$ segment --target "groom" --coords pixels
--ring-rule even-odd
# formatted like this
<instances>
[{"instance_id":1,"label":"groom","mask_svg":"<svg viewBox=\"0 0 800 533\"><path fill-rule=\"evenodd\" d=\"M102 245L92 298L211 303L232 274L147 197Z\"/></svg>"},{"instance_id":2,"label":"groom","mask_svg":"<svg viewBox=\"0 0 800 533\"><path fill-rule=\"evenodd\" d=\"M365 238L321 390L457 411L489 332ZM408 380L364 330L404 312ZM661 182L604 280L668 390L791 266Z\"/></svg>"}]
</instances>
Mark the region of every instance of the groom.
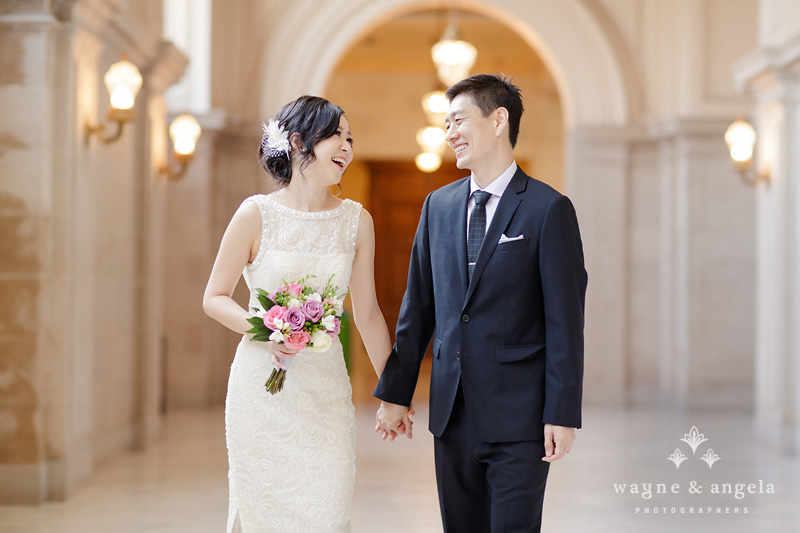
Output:
<instances>
[{"instance_id":1,"label":"groom","mask_svg":"<svg viewBox=\"0 0 800 533\"><path fill-rule=\"evenodd\" d=\"M513 158L523 107L519 89L499 76L475 74L451 87L446 95L451 104L446 121L448 145L455 151L458 168L470 170L472 175L432 192L424 203L412 251L407 286L396 330L396 343L374 394L382 401L377 417L380 429L391 435L410 434L410 424L403 423L413 396L423 355L433 338L433 361L430 398L430 429L435 437L434 448L440 509L446 533L540 531L543 499L549 464L569 452L581 423L584 305L587 277L575 211L569 199L543 183L531 178L518 168Z\"/></svg>"}]
</instances>

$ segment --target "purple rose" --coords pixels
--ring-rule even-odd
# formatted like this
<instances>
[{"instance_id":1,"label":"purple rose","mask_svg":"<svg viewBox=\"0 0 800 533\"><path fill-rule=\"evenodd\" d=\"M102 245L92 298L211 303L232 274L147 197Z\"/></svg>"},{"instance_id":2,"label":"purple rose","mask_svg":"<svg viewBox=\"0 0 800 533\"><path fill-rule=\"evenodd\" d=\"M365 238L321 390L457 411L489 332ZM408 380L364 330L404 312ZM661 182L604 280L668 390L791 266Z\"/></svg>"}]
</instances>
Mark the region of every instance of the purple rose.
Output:
<instances>
[{"instance_id":1,"label":"purple rose","mask_svg":"<svg viewBox=\"0 0 800 533\"><path fill-rule=\"evenodd\" d=\"M298 332L302 331L306 320L306 316L301 309L295 307L287 310L285 316L285 321L289 326L292 332Z\"/></svg>"},{"instance_id":2,"label":"purple rose","mask_svg":"<svg viewBox=\"0 0 800 533\"><path fill-rule=\"evenodd\" d=\"M324 313L324 309L323 304L314 300L308 300L302 304L302 310L306 317L313 323L317 323L322 317Z\"/></svg>"}]
</instances>

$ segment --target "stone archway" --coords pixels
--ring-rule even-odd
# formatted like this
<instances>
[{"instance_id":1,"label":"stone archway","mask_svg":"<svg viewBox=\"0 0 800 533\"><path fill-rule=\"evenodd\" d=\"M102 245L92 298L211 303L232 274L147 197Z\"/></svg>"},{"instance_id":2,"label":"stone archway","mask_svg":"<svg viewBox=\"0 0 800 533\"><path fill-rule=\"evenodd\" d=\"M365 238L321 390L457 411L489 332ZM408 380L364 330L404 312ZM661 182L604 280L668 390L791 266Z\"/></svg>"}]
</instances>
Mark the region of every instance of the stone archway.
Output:
<instances>
[{"instance_id":1,"label":"stone archway","mask_svg":"<svg viewBox=\"0 0 800 533\"><path fill-rule=\"evenodd\" d=\"M461 7L495 19L517 32L541 56L552 73L562 96L566 129L589 125L623 125L628 122L630 94L618 59L601 25L579 0L560 0L556 2L520 2L515 0L463 1ZM287 6L281 18L282 23L273 33L267 44L263 62L263 88L260 109L262 116L269 116L282 104L304 93L320 94L340 57L350 44L378 25L395 16L416 10L447 6L446 2L424 2L417 0L354 0L346 3L328 2L311 6L311 2L297 2Z\"/></svg>"}]
</instances>

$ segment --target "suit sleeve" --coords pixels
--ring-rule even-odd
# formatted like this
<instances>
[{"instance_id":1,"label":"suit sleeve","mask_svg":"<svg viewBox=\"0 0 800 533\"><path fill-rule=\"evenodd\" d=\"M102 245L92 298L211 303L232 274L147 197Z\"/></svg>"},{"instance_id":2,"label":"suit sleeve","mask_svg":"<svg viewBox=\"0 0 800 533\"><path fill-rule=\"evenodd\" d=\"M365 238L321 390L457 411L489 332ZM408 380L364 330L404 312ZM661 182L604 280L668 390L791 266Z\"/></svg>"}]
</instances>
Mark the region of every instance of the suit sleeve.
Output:
<instances>
[{"instance_id":1,"label":"suit sleeve","mask_svg":"<svg viewBox=\"0 0 800 533\"><path fill-rule=\"evenodd\" d=\"M396 331L396 341L374 393L377 398L391 403L409 406L412 400L417 381L422 360L433 333L435 322L435 312L428 226L428 214L431 195L429 194L424 203L412 249L407 282L407 288L402 301Z\"/></svg>"},{"instance_id":2,"label":"suit sleeve","mask_svg":"<svg viewBox=\"0 0 800 533\"><path fill-rule=\"evenodd\" d=\"M573 205L566 196L560 196L550 206L543 222L540 239L539 261L544 305L546 353L545 358L545 398L543 422L563 426L580 428L583 372L584 362L584 310L587 281L580 235L576 214Z\"/></svg>"}]
</instances>

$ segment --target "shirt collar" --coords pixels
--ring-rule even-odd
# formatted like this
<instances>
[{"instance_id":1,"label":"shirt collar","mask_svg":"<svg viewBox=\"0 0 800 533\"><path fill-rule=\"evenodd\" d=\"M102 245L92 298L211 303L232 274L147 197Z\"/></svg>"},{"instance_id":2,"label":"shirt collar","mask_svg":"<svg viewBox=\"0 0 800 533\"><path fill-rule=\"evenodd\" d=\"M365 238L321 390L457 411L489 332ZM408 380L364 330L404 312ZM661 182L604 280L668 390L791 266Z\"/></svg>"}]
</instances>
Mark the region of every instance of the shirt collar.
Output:
<instances>
[{"instance_id":1,"label":"shirt collar","mask_svg":"<svg viewBox=\"0 0 800 533\"><path fill-rule=\"evenodd\" d=\"M470 198L475 190L482 190L488 192L494 196L501 197L516 172L517 168L516 161L512 161L511 165L496 179L488 186L484 189L481 189L476 182L473 175L470 176Z\"/></svg>"}]
</instances>

